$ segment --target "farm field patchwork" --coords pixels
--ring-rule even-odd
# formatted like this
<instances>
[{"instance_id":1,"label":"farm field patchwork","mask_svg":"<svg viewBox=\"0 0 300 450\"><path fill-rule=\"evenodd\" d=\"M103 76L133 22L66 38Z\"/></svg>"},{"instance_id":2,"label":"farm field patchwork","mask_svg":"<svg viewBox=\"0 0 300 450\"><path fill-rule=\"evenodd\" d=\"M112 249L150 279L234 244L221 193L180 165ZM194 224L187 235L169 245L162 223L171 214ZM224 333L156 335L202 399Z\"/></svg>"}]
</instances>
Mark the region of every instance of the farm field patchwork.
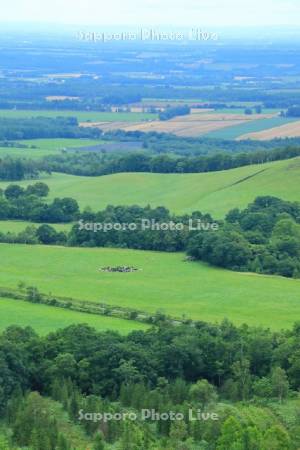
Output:
<instances>
[{"instance_id":1,"label":"farm field patchwork","mask_svg":"<svg viewBox=\"0 0 300 450\"><path fill-rule=\"evenodd\" d=\"M276 127L265 130L260 131L246 134L239 137L239 140L244 139L267 140L278 138L295 137L300 137L300 121L295 119L294 121L280 125Z\"/></svg>"},{"instance_id":2,"label":"farm field patchwork","mask_svg":"<svg viewBox=\"0 0 300 450\"><path fill-rule=\"evenodd\" d=\"M291 118L275 117L271 117L267 118L262 116L261 118L256 118L247 122L242 123L231 126L225 129L220 130L212 131L204 135L208 138L229 139L248 139L250 133L263 132L270 129L284 125L293 123L296 119Z\"/></svg>"},{"instance_id":3,"label":"farm field patchwork","mask_svg":"<svg viewBox=\"0 0 300 450\"><path fill-rule=\"evenodd\" d=\"M139 129L139 127L144 127L147 122L138 122L140 121L131 122L119 120L115 121L104 121L80 122L80 126L83 127L87 127L98 128L105 132L122 129L122 130L126 131L130 131ZM149 124L156 123L160 123L159 121L153 120L154 121L149 121Z\"/></svg>"},{"instance_id":4,"label":"farm field patchwork","mask_svg":"<svg viewBox=\"0 0 300 450\"><path fill-rule=\"evenodd\" d=\"M75 324L85 323L99 331L105 331L107 330L118 331L124 335L135 329L145 329L148 327L141 323L127 320L77 312L55 307L44 305L40 305L18 300L0 298L0 332L11 325L15 325L24 327L29 326L33 328L38 334L45 335L56 330Z\"/></svg>"},{"instance_id":5,"label":"farm field patchwork","mask_svg":"<svg viewBox=\"0 0 300 450\"><path fill-rule=\"evenodd\" d=\"M156 120L145 122L127 123L123 121L117 122L97 122L81 123L82 126L87 127L95 127L107 131L119 129L123 129L125 131L137 131L148 132L153 131L171 133L181 136L195 136L205 135L210 132L217 130L230 128L236 126L269 119L274 118L275 114L274 113L264 114L257 114L249 115L225 112L225 113L213 111L203 111L203 110L197 113L193 110L193 114L178 117L165 121Z\"/></svg>"},{"instance_id":6,"label":"farm field patchwork","mask_svg":"<svg viewBox=\"0 0 300 450\"><path fill-rule=\"evenodd\" d=\"M195 137L205 133L211 130L221 129L244 122L239 116L227 115L223 115L220 117L216 114L192 114L185 116L177 117L167 121L157 121L144 124L135 124L124 127L125 131L137 131L135 130L146 132L153 131L171 133L181 136L193 136Z\"/></svg>"},{"instance_id":7,"label":"farm field patchwork","mask_svg":"<svg viewBox=\"0 0 300 450\"><path fill-rule=\"evenodd\" d=\"M295 321L300 319L300 305L299 300L300 280L289 279L273 276L265 276L248 273L233 272L212 267L202 263L185 261L185 255L181 253L168 253L113 249L94 249L0 244L0 249L2 264L0 276L0 286L15 288L19 282L24 282L29 286L35 286L42 292L80 299L133 308L143 311L154 313L159 310L179 318L183 317L214 322L227 318L237 324L245 323L278 329L291 327ZM98 269L104 266L116 266L129 265L140 269L133 273L104 273ZM60 309L57 319L59 321Z\"/></svg>"},{"instance_id":8,"label":"farm field patchwork","mask_svg":"<svg viewBox=\"0 0 300 450\"><path fill-rule=\"evenodd\" d=\"M101 210L109 204L118 205L137 205L165 206L173 212L180 213L191 212L197 210L210 213L217 219L224 217L229 210L236 207L244 208L258 196L269 195L275 196L292 201L300 201L299 187L300 179L300 158L258 165L246 166L225 171L189 174L122 173L98 177L85 177L54 173L55 174L41 179L50 186L50 200L56 197L71 197L76 199L82 208L89 206L96 210ZM18 182L19 185L25 186L32 184L32 180ZM0 181L0 188L4 189L9 183Z\"/></svg>"}]
</instances>

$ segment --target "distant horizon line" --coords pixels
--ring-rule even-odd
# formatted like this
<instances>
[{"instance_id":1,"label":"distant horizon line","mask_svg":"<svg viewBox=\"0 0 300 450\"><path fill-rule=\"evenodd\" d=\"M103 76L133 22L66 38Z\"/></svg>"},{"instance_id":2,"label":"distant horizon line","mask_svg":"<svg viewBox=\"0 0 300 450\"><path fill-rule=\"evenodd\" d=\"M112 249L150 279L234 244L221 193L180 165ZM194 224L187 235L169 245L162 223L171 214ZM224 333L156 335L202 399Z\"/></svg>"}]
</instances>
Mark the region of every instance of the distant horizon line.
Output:
<instances>
[{"instance_id":1,"label":"distant horizon line","mask_svg":"<svg viewBox=\"0 0 300 450\"><path fill-rule=\"evenodd\" d=\"M11 26L29 25L37 27L46 25L55 26L58 28L83 27L91 27L114 28L114 29L121 28L135 29L144 27L153 28L180 29L184 30L194 28L211 28L215 27L217 29L229 29L233 30L248 29L250 30L255 29L293 29L297 28L300 33L300 25L292 24L294 25L284 24L271 24L259 25L251 24L243 25L229 24L223 25L199 23L197 24L183 25L177 24L173 25L167 24L150 24L146 23L136 24L121 24L81 23L72 23L49 21L36 21L38 20L26 21L18 20L14 21L0 20L1 26L7 28Z\"/></svg>"}]
</instances>

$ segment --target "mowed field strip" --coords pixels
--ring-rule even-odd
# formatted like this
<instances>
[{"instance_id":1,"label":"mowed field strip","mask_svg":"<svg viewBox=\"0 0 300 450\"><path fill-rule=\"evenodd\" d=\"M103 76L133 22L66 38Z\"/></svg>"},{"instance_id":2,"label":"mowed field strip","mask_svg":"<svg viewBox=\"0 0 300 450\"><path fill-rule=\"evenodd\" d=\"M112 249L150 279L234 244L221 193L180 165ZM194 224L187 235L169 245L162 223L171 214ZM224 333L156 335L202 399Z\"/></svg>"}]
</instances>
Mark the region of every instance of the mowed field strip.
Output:
<instances>
[{"instance_id":1,"label":"mowed field strip","mask_svg":"<svg viewBox=\"0 0 300 450\"><path fill-rule=\"evenodd\" d=\"M41 179L50 186L50 200L56 197L71 197L76 199L82 208L89 206L97 211L103 209L108 205L137 205L166 206L171 212L185 213L197 210L212 214L215 219L223 218L230 209L237 207L244 208L258 196L270 195L293 201L300 201L300 157L288 160L242 167L225 171L191 174L122 173L98 177L85 177L54 173L53 175ZM34 180L27 180L16 183L23 186L34 183ZM10 182L0 182L0 188L5 189Z\"/></svg>"},{"instance_id":2,"label":"mowed field strip","mask_svg":"<svg viewBox=\"0 0 300 450\"><path fill-rule=\"evenodd\" d=\"M144 122L128 123L120 121L118 122L111 122L107 121L99 122L81 123L81 126L86 127L95 127L107 131L119 129L123 129L125 131L136 131L149 132L154 131L159 132L172 133L181 136L199 136L209 132L258 120L269 119L275 117L277 113L255 114L250 115L231 113L209 112L205 110L197 113L194 111L189 115L176 117L167 121L162 121L156 120Z\"/></svg>"},{"instance_id":3,"label":"mowed field strip","mask_svg":"<svg viewBox=\"0 0 300 450\"><path fill-rule=\"evenodd\" d=\"M125 334L135 329L146 329L147 326L138 322L115 318L72 311L65 309L44 305L34 304L28 302L10 299L0 298L0 332L9 326L14 325L25 327L30 325L38 334L45 335L53 331L75 324L84 323L95 328L99 331L103 331L110 330L119 332Z\"/></svg>"},{"instance_id":4,"label":"mowed field strip","mask_svg":"<svg viewBox=\"0 0 300 450\"><path fill-rule=\"evenodd\" d=\"M276 127L258 132L250 133L243 135L238 138L240 140L244 139L265 140L269 140L277 138L296 137L300 137L300 120L298 120L293 122L289 123Z\"/></svg>"},{"instance_id":5,"label":"mowed field strip","mask_svg":"<svg viewBox=\"0 0 300 450\"><path fill-rule=\"evenodd\" d=\"M197 262L186 262L184 253L167 253L101 248L73 248L0 244L1 261L0 286L15 288L20 281L39 288L41 292L53 294L125 307L135 308L139 310L154 313L159 310L179 318L183 316L198 320L214 322L228 318L237 324L246 323L254 325L262 325L276 329L291 327L295 320L300 320L300 304L299 300L300 280L288 279L280 277L241 273L219 269ZM104 266L117 266L119 265L133 266L141 270L133 273L104 273L98 269ZM54 308L58 323L64 311ZM30 308L31 304L26 303L24 307ZM11 300L13 306L17 300Z\"/></svg>"}]
</instances>

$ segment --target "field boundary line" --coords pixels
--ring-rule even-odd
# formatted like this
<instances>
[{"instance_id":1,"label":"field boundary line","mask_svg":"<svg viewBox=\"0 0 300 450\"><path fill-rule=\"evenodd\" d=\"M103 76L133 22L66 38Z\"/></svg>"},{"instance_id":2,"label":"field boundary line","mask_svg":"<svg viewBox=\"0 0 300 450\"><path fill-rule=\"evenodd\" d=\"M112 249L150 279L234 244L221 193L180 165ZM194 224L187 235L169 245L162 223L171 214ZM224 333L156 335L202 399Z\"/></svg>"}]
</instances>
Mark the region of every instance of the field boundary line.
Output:
<instances>
[{"instance_id":1,"label":"field boundary line","mask_svg":"<svg viewBox=\"0 0 300 450\"><path fill-rule=\"evenodd\" d=\"M95 315L100 315L149 324L157 325L158 323L162 322L174 325L180 325L185 324L194 325L195 322L187 318L175 318L158 311L153 314L131 308L123 307L100 302L99 303L86 300L75 299L70 297L57 296L52 294L48 294L40 293L37 288L31 286L21 289L17 289L0 286L0 300L1 302L1 297L8 298L12 300L21 301L36 304L40 304L63 309Z\"/></svg>"}]
</instances>

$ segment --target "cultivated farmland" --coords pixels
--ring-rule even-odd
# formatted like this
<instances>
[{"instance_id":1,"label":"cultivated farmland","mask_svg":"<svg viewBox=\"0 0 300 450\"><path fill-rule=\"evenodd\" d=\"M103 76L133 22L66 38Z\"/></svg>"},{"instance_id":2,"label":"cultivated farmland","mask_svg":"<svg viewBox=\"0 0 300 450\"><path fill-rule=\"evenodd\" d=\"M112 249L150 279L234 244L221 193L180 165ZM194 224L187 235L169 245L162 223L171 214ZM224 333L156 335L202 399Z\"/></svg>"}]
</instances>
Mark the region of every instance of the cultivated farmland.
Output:
<instances>
[{"instance_id":1,"label":"cultivated farmland","mask_svg":"<svg viewBox=\"0 0 300 450\"><path fill-rule=\"evenodd\" d=\"M268 129L257 132L250 133L240 136L238 140L244 139L267 140L278 138L285 138L300 137L300 120L296 120L289 123L286 123L273 128Z\"/></svg>"},{"instance_id":2,"label":"cultivated farmland","mask_svg":"<svg viewBox=\"0 0 300 450\"><path fill-rule=\"evenodd\" d=\"M233 139L238 140L246 139L250 138L250 133L266 132L270 129L275 127L288 126L296 120L292 118L276 117L263 118L257 119L251 121L245 122L238 124L219 130L211 131L204 136L208 138L229 139Z\"/></svg>"},{"instance_id":3,"label":"cultivated farmland","mask_svg":"<svg viewBox=\"0 0 300 450\"><path fill-rule=\"evenodd\" d=\"M164 121L155 120L146 122L140 122L130 123L122 121L109 123L108 121L98 122L81 123L81 126L90 127L96 127L106 131L120 129L127 131L137 131L148 132L152 131L170 133L180 136L199 136L214 131L234 126L241 125L256 121L262 121L265 119L272 119L277 113L260 114L246 115L244 114L224 112L212 112L205 110L196 112L196 111L189 115L176 117L170 120Z\"/></svg>"}]
</instances>

